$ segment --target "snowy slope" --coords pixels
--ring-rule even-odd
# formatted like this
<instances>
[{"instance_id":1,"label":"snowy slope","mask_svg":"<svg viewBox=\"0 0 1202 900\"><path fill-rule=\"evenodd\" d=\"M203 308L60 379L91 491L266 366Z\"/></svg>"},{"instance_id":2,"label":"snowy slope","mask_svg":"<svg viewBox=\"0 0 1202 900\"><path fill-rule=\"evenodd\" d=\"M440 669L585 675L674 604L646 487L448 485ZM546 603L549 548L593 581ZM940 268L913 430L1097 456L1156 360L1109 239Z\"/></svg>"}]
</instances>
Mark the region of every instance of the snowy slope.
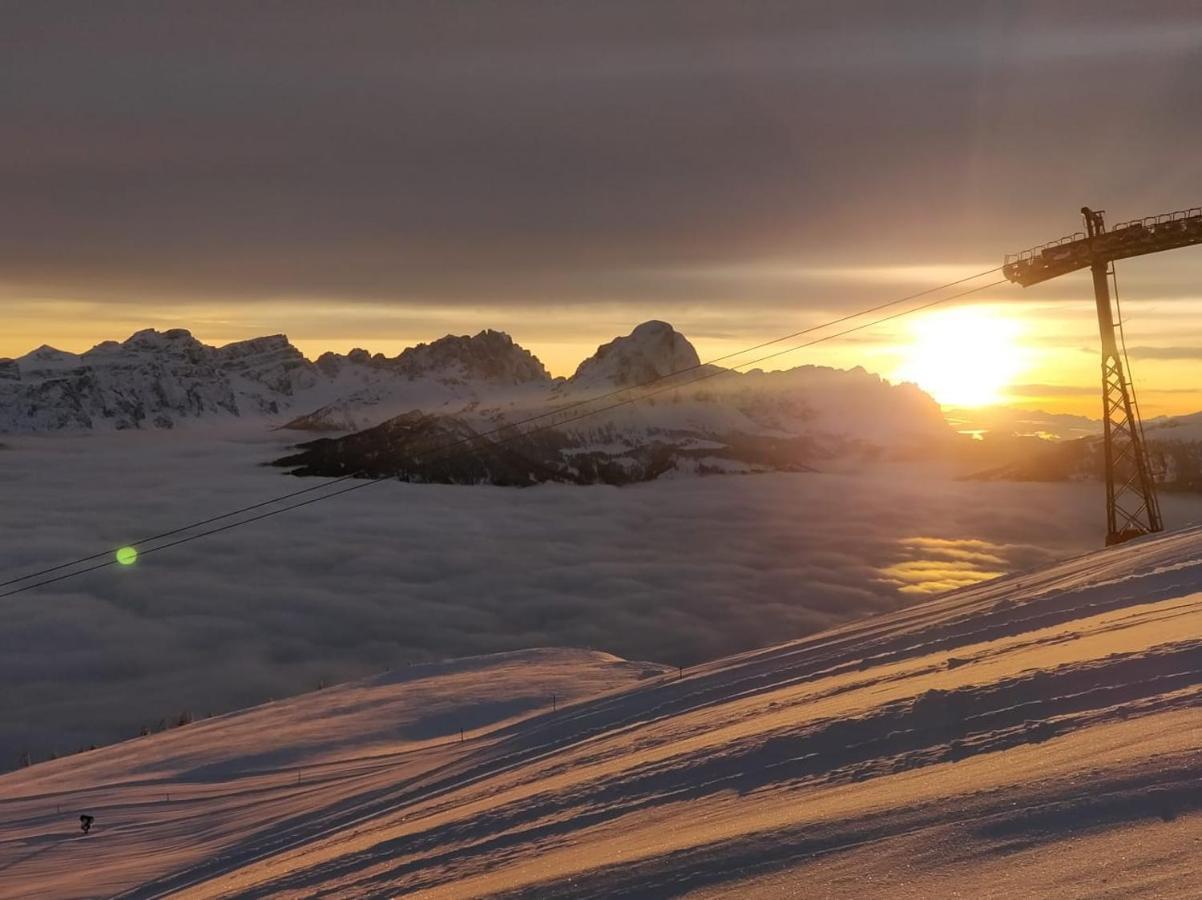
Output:
<instances>
[{"instance_id":1,"label":"snowy slope","mask_svg":"<svg viewBox=\"0 0 1202 900\"><path fill-rule=\"evenodd\" d=\"M457 756L468 743L482 734L549 708L660 676L665 668L651 663L634 663L592 651L543 649L410 666L369 679L222 716L25 770L17 793L0 793L0 897L108 896L159 873L164 864L183 865L202 861L248 830L270 830L297 799L322 797L334 806L351 801L367 780L384 789L404 770L418 773ZM93 845L101 855L89 863L74 855L70 872L54 872L44 851L61 845L53 831L35 824L47 802L70 813L75 828L84 806L98 819L92 835L123 845L116 857L99 843L79 846L86 854ZM175 833L144 853L136 849L147 821L132 809L143 804L156 807ZM12 827L34 828L34 835L10 840ZM235 798L240 792L259 799L248 807Z\"/></svg>"},{"instance_id":2,"label":"snowy slope","mask_svg":"<svg viewBox=\"0 0 1202 900\"><path fill-rule=\"evenodd\" d=\"M126 896L418 897L793 896L863 897L1198 896L1202 888L1196 848L1202 837L1202 531L1191 530L1126 545L978 586L808 638L676 673L592 656L555 658L564 684L578 670L622 673L576 686L571 704L524 701L547 693L547 658L488 661L449 667L455 684L399 694L386 678L251 711L7 774L0 783L0 892L8 896L85 896L127 890ZM467 709L480 698L492 710L510 697L527 715L476 728L460 743L455 728L414 726L448 708ZM98 817L92 835L79 835L73 820L85 809ZM615 688L589 699L585 688Z\"/></svg>"}]
</instances>

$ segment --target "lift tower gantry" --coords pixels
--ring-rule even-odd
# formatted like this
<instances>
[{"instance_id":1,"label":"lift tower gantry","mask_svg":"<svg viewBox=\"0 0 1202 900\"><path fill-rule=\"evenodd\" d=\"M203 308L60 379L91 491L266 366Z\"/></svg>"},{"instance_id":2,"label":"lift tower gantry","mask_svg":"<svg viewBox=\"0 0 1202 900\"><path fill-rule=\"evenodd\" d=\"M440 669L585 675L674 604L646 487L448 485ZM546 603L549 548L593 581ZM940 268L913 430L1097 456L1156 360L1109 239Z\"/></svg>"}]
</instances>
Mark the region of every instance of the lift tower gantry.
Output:
<instances>
[{"instance_id":1,"label":"lift tower gantry","mask_svg":"<svg viewBox=\"0 0 1202 900\"><path fill-rule=\"evenodd\" d=\"M1109 286L1115 260L1202 243L1202 207L1124 223L1106 231L1102 212L1083 207L1086 233L1078 233L1005 259L1003 274L1011 281L1026 287L1087 267L1091 269L1101 338L1105 471L1107 491L1107 546L1117 544L1138 536L1164 530L1123 340L1121 316L1116 317Z\"/></svg>"}]
</instances>

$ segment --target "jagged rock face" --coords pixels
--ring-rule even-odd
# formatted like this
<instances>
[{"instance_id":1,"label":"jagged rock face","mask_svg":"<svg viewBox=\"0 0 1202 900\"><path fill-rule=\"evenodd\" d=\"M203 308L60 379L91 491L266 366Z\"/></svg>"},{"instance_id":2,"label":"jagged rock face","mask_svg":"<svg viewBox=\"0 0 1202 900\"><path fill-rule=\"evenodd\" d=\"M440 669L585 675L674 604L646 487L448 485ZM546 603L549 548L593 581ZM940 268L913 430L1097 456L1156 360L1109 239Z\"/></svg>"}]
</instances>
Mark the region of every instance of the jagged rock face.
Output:
<instances>
[{"instance_id":1,"label":"jagged rock face","mask_svg":"<svg viewBox=\"0 0 1202 900\"><path fill-rule=\"evenodd\" d=\"M381 354L377 354L375 359L367 350L360 348L354 348L346 355L330 352L323 353L316 361L316 367L329 377L335 377L349 366L369 367L375 364L379 365L383 358Z\"/></svg>"},{"instance_id":2,"label":"jagged rock face","mask_svg":"<svg viewBox=\"0 0 1202 900\"><path fill-rule=\"evenodd\" d=\"M227 344L215 351L221 369L228 375L236 375L267 387L286 397L290 397L299 391L315 385L320 376L309 361L293 346L284 335L276 335Z\"/></svg>"},{"instance_id":3,"label":"jagged rock face","mask_svg":"<svg viewBox=\"0 0 1202 900\"><path fill-rule=\"evenodd\" d=\"M326 352L317 361L317 366L330 375L336 375L351 365L374 368L400 374L412 380L427 379L452 384L479 382L495 385L516 385L552 381L551 377L539 359L529 351L514 342L508 334L492 330L484 330L473 336L448 335L430 343L422 343L407 349L392 359L357 348L344 355Z\"/></svg>"},{"instance_id":4,"label":"jagged rock face","mask_svg":"<svg viewBox=\"0 0 1202 900\"><path fill-rule=\"evenodd\" d=\"M447 336L428 344L420 344L404 351L389 364L410 378L435 377L443 380L484 381L495 384L514 385L532 382L549 382L552 378L537 357L515 343L508 334L485 329L474 336Z\"/></svg>"},{"instance_id":5,"label":"jagged rock face","mask_svg":"<svg viewBox=\"0 0 1202 900\"><path fill-rule=\"evenodd\" d=\"M630 334L600 346L594 355L580 364L569 382L577 386L605 386L624 387L645 383L668 374L700 366L700 360L694 348L686 338L666 323L652 320L637 326Z\"/></svg>"}]
</instances>

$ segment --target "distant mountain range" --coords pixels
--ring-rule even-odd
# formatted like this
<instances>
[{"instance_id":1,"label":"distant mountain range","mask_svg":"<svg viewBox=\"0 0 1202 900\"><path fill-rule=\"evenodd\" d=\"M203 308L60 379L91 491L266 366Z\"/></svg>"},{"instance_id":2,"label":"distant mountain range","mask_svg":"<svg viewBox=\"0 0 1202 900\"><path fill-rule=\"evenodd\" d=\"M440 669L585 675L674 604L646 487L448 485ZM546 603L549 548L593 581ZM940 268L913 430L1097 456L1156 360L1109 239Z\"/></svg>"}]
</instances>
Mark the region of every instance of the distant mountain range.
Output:
<instances>
[{"instance_id":1,"label":"distant mountain range","mask_svg":"<svg viewBox=\"0 0 1202 900\"><path fill-rule=\"evenodd\" d=\"M988 406L970 409L956 408L944 408L944 414L950 425L961 433L970 435L1000 437L1032 437L1050 441L1060 441L1097 435L1102 432L1101 420L1079 415L1048 412L1008 406Z\"/></svg>"},{"instance_id":2,"label":"distant mountain range","mask_svg":"<svg viewBox=\"0 0 1202 900\"><path fill-rule=\"evenodd\" d=\"M348 430L374 423L371 413L355 421L353 411L387 407L390 400L407 409L416 404L463 405L479 399L480 390L551 382L550 376L536 358L500 332L484 331L474 337L450 337L408 349L392 360L357 349L345 356L328 353L311 363L281 334L214 347L203 344L182 328L162 331L141 330L123 342L107 341L78 356L45 345L20 358L0 360L0 432L167 428L224 418L256 418L282 426L297 412L313 415L307 427Z\"/></svg>"},{"instance_id":3,"label":"distant mountain range","mask_svg":"<svg viewBox=\"0 0 1202 900\"><path fill-rule=\"evenodd\" d=\"M914 384L894 385L860 368L844 370L809 365L778 372L741 372L702 366L691 342L665 322L649 321L601 346L569 378L552 377L536 356L502 332L485 330L471 336L448 336L389 357L359 349L309 360L281 334L214 347L203 344L184 329L139 331L123 342L107 341L79 355L43 346L18 359L0 359L0 434L206 427L235 420L314 437L274 463L298 475L362 475L423 481L525 485L548 481L619 484L687 474L747 473L851 466L877 459L954 458L984 479L1021 480L1093 479L1101 476L1098 422L1086 418L1002 408L945 412ZM1168 487L1202 491L1202 414L1148 421L1147 434L1159 480ZM657 379L651 396L635 404L619 405L645 383ZM960 432L986 436L984 441L968 441Z\"/></svg>"},{"instance_id":4,"label":"distant mountain range","mask_svg":"<svg viewBox=\"0 0 1202 900\"><path fill-rule=\"evenodd\" d=\"M360 350L308 360L281 334L211 348L185 330L141 331L121 343L109 341L78 356L44 346L16 360L0 360L0 433L173 428L249 418L268 427L330 435L304 444L278 464L298 474L334 475L351 473L464 483L530 484L545 481L624 483L678 474L803 470L818 464L913 454L955 438L934 400L913 385L893 385L866 371L804 366L781 372L737 372L703 368L693 346L667 323L651 321L601 346L568 378L553 378L538 359L504 333L485 330L473 336L448 336L389 357ZM654 398L615 407L616 393L683 370L687 373L657 383ZM534 416L554 427L521 437L511 427ZM685 384L700 375L721 375ZM469 452L445 453L449 445Z\"/></svg>"},{"instance_id":5,"label":"distant mountain range","mask_svg":"<svg viewBox=\"0 0 1202 900\"><path fill-rule=\"evenodd\" d=\"M981 480L1029 481L1093 480L1103 478L1105 470L1104 444L1100 433L1089 436L1060 441L1028 441L1023 446L1023 452L1013 452L1004 463L983 469L971 477ZM1145 423L1144 431L1154 478L1165 489L1202 493L1202 412L1183 416L1154 418Z\"/></svg>"}]
</instances>

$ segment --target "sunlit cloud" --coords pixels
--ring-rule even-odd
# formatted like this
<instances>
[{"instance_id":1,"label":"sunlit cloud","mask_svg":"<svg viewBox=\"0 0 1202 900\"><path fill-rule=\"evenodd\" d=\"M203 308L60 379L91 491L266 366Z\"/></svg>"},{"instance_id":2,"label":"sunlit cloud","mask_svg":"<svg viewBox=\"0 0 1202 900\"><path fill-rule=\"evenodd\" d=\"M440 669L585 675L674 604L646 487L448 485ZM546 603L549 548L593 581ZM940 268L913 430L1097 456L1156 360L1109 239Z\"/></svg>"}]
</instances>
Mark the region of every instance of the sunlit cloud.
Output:
<instances>
[{"instance_id":1,"label":"sunlit cloud","mask_svg":"<svg viewBox=\"0 0 1202 900\"><path fill-rule=\"evenodd\" d=\"M1005 546L977 539L958 540L927 537L914 537L898 541L898 553L905 558L879 570L883 579L896 587L899 593L910 595L932 595L982 582L1006 573L1008 550Z\"/></svg>"},{"instance_id":2,"label":"sunlit cloud","mask_svg":"<svg viewBox=\"0 0 1202 900\"><path fill-rule=\"evenodd\" d=\"M1202 346L1169 346L1163 347L1143 346L1129 347L1127 353L1130 358L1145 360L1179 360L1202 361Z\"/></svg>"},{"instance_id":3,"label":"sunlit cloud","mask_svg":"<svg viewBox=\"0 0 1202 900\"><path fill-rule=\"evenodd\" d=\"M1068 385L1046 384L1016 384L1007 386L1006 393L1010 398L1044 398L1092 396L1099 395L1101 388L1097 385Z\"/></svg>"}]
</instances>

